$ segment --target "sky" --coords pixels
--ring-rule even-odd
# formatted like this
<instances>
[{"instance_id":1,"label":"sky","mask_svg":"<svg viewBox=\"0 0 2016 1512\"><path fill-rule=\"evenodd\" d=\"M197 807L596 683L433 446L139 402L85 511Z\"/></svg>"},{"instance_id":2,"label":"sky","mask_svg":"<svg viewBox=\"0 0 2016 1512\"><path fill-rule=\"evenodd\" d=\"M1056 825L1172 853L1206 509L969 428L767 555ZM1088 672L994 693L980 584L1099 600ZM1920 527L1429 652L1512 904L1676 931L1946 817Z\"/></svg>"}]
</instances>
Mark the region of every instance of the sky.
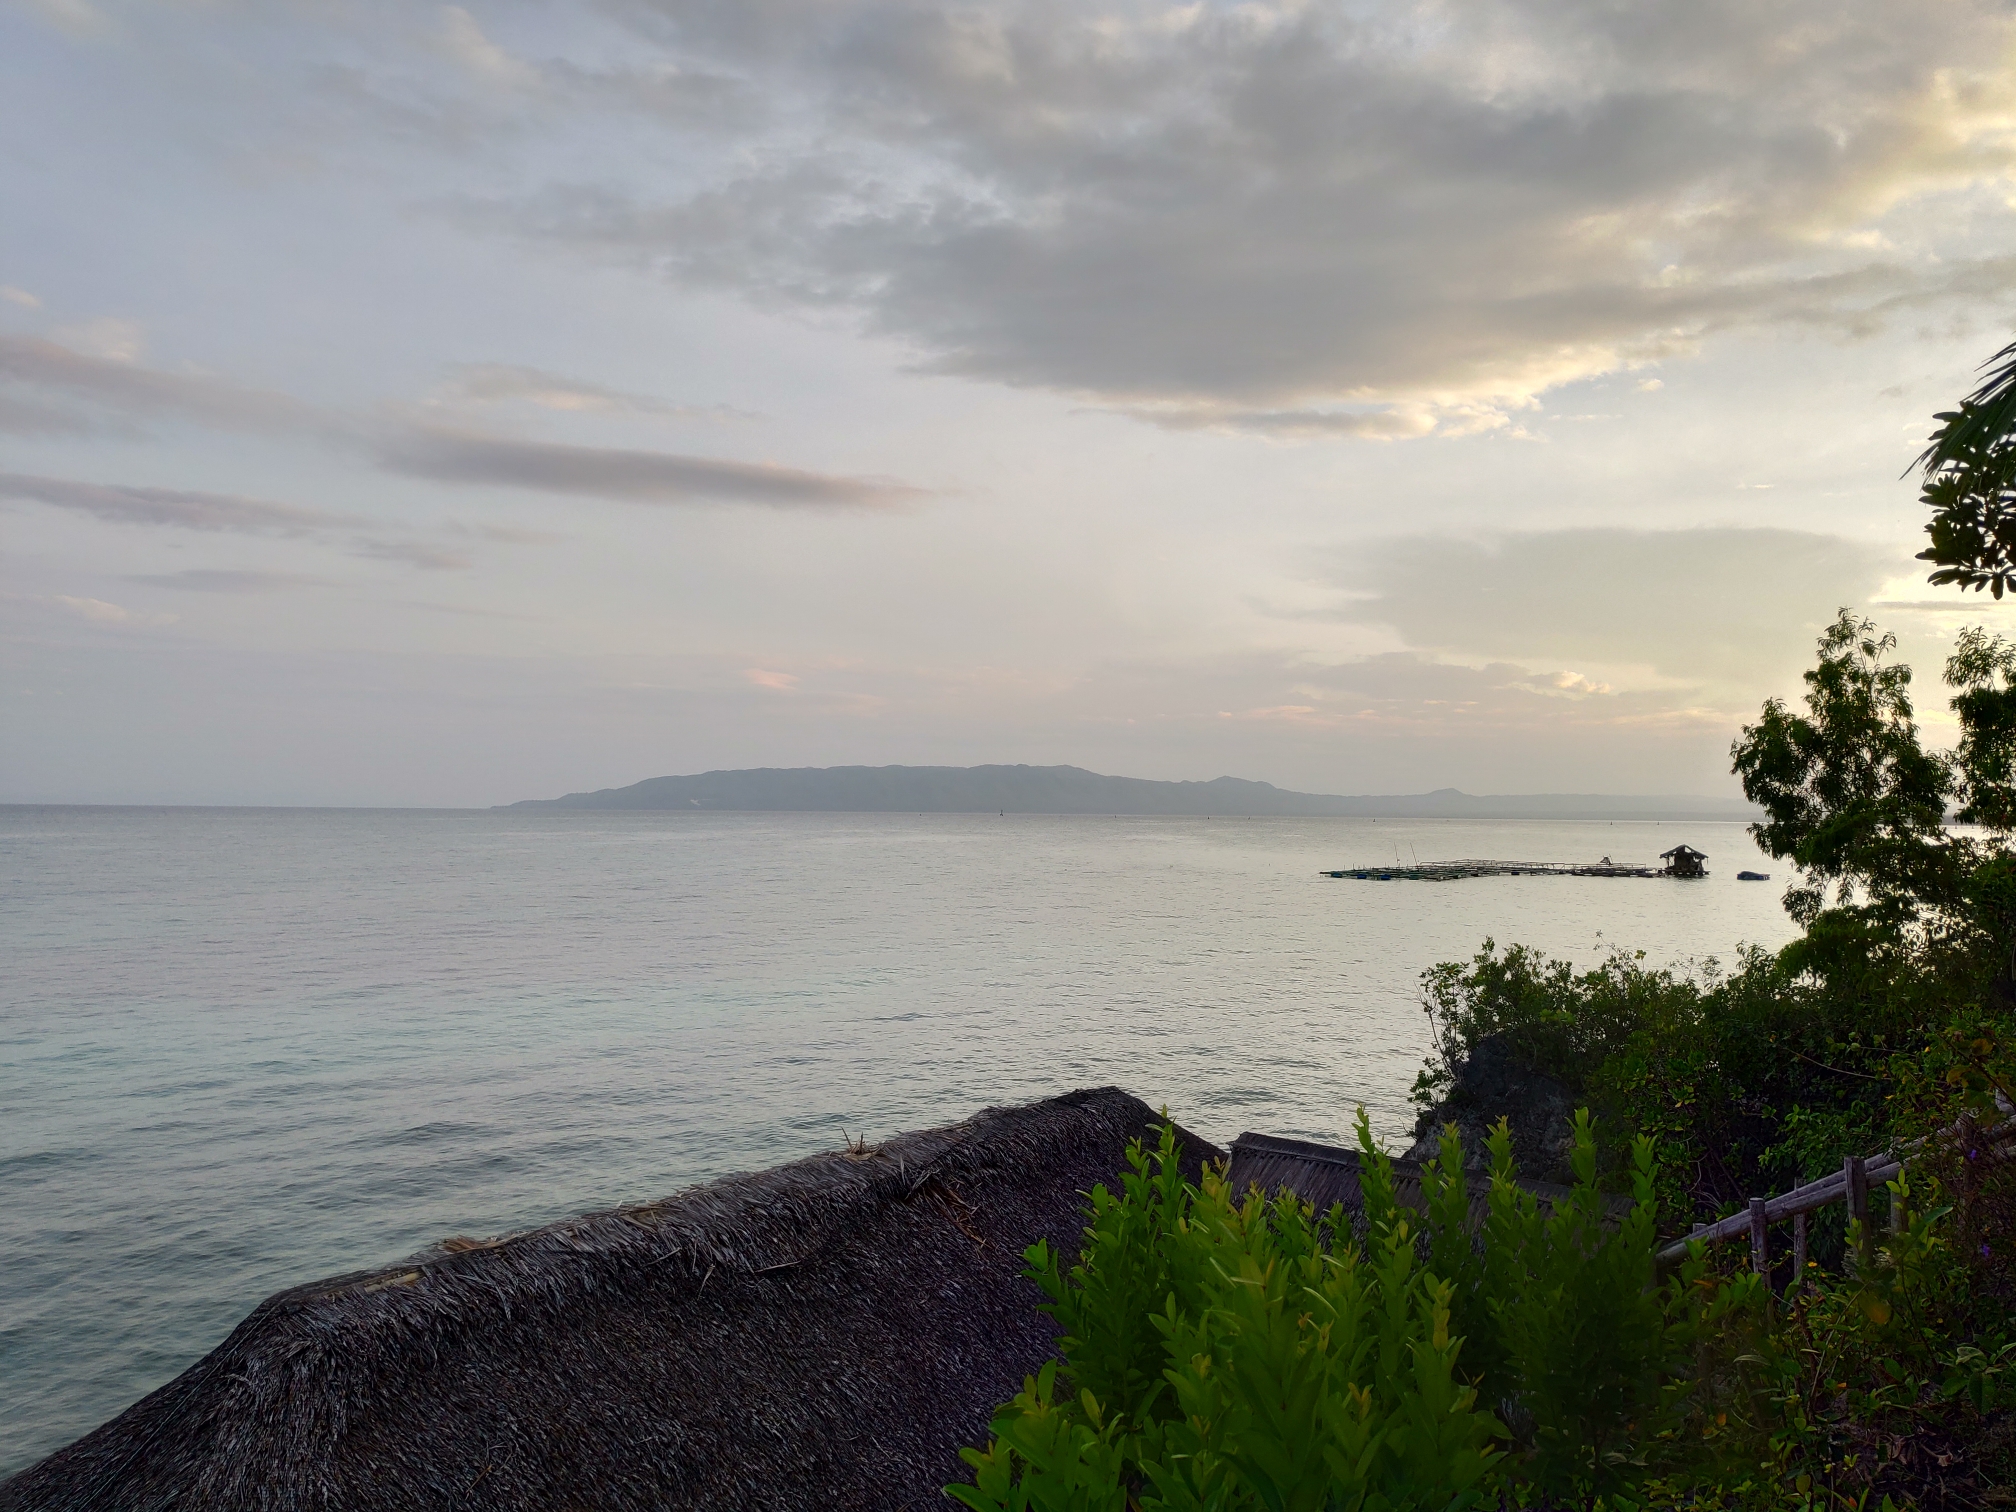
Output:
<instances>
[{"instance_id":1,"label":"sky","mask_svg":"<svg viewBox=\"0 0 2016 1512\"><path fill-rule=\"evenodd\" d=\"M1850 605L1897 632L1934 742L1951 738L1936 671L1956 630L2007 611L1925 584L1913 456L2016 322L2016 21L2002 4L1820 0L1151 3L1141 0L595 0L445 6L315 0L0 0L0 802L481 805L732 766L1037 762L1172 780L1234 775L1322 793L1733 793L1728 745L1768 696L1794 696L1823 624Z\"/></svg>"}]
</instances>

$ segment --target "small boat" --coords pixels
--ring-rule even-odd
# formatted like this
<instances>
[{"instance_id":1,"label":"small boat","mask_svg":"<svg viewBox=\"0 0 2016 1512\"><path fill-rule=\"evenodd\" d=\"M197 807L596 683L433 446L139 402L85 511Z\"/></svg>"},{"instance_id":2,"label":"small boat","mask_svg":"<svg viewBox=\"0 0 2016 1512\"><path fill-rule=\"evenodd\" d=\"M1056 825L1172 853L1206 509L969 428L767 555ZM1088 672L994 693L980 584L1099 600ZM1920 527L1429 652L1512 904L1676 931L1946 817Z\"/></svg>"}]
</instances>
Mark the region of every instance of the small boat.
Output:
<instances>
[{"instance_id":1,"label":"small boat","mask_svg":"<svg viewBox=\"0 0 2016 1512\"><path fill-rule=\"evenodd\" d=\"M1754 871L1745 870L1737 872L1737 880L1744 881L1769 881L1769 874Z\"/></svg>"}]
</instances>

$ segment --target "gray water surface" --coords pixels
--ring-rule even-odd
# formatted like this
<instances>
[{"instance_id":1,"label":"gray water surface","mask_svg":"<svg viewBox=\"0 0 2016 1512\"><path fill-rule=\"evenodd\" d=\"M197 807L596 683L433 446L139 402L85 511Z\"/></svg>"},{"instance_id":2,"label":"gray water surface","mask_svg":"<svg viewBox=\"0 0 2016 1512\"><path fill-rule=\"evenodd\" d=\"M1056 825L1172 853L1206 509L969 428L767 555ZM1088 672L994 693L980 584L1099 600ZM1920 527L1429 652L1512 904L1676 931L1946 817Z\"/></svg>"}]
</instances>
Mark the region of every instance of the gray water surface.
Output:
<instances>
[{"instance_id":1,"label":"gray water surface","mask_svg":"<svg viewBox=\"0 0 2016 1512\"><path fill-rule=\"evenodd\" d=\"M1423 821L10 808L0 820L0 1475L22 1467L117 1412L210 1350L259 1299L281 1287L401 1257L448 1234L491 1235L796 1157L1082 1086L1116 1082L1222 1143L1245 1129L1335 1139L1360 1101L1389 1138L1412 1124L1406 1095L1427 1041L1416 976L1494 936L1592 962L1616 944L1661 963L1789 939L1779 886L1735 883L1738 867L1768 869L1737 825ZM1384 884L1319 879L1317 869L1402 857L1646 861L1683 839L1710 854L1711 878L1698 883L1541 877Z\"/></svg>"}]
</instances>

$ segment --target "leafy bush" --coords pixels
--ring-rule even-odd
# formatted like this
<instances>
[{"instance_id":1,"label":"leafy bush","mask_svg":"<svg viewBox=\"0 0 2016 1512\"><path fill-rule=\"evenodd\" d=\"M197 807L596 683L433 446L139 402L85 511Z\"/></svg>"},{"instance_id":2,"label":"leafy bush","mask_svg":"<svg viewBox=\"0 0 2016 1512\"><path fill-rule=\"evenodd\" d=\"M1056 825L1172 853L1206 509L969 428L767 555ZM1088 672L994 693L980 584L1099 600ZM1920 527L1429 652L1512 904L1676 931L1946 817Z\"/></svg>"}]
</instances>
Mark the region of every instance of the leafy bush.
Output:
<instances>
[{"instance_id":1,"label":"leafy bush","mask_svg":"<svg viewBox=\"0 0 2016 1512\"><path fill-rule=\"evenodd\" d=\"M1633 1207L1613 1232L1606 1231L1604 1205L1596 1182L1597 1144L1585 1109L1577 1115L1572 1162L1576 1182L1569 1197L1550 1212L1514 1182L1508 1141L1502 1130L1494 1137L1491 1206L1483 1237L1485 1300L1478 1322L1493 1327L1510 1386L1505 1399L1533 1424L1529 1476L1543 1490L1566 1496L1586 1488L1613 1489L1644 1464L1629 1444L1675 1404L1664 1382L1683 1355L1692 1318L1686 1307L1670 1318L1655 1276L1656 1170L1649 1139L1635 1141L1632 1160ZM1445 1168L1461 1155L1452 1137L1440 1158Z\"/></svg>"},{"instance_id":2,"label":"leafy bush","mask_svg":"<svg viewBox=\"0 0 2016 1512\"><path fill-rule=\"evenodd\" d=\"M1501 950L1488 940L1472 961L1439 965L1422 975L1423 999L1434 1029L1434 1050L1415 1087L1415 1100L1435 1111L1480 1041L1498 1036L1521 1065L1553 1079L1622 1136L1654 1140L1662 1173L1658 1197L1676 1225L1716 1216L1753 1195L1777 1191L1838 1168L1843 1152L1880 1149L1891 1136L1891 1109L1882 1092L1895 1085L1894 1055L1922 1038L1929 1010L1908 976L1860 981L1852 993L1817 981L1764 951L1744 951L1726 974L1711 960L1692 973L1651 967L1622 951L1586 972L1518 945ZM1840 1231L1837 1219L1821 1238L1826 1259L1838 1254ZM1621 1159L1607 1175L1627 1189L1631 1172Z\"/></svg>"},{"instance_id":3,"label":"leafy bush","mask_svg":"<svg viewBox=\"0 0 2016 1512\"><path fill-rule=\"evenodd\" d=\"M1068 1391L1050 1365L996 1415L988 1449L965 1451L975 1483L947 1489L974 1509L1121 1509L1134 1497L1143 1508L1448 1508L1470 1505L1491 1485L1499 1426L1455 1375L1461 1340L1450 1333L1450 1285L1429 1275L1416 1253L1415 1234L1387 1193L1383 1215L1360 1245L1335 1211L1322 1222L1292 1197L1271 1205L1256 1193L1236 1202L1221 1172L1208 1172L1198 1188L1182 1183L1172 1129L1165 1125L1156 1151L1133 1147L1120 1195L1095 1189L1083 1256L1069 1270L1040 1242L1026 1256L1062 1333Z\"/></svg>"},{"instance_id":4,"label":"leafy bush","mask_svg":"<svg viewBox=\"0 0 2016 1512\"><path fill-rule=\"evenodd\" d=\"M1632 1155L1637 1205L1621 1224L1607 1226L1590 1119L1577 1120L1575 1191L1551 1212L1516 1185L1505 1131L1494 1140L1490 1213L1482 1237L1471 1234L1460 1146L1452 1132L1426 1174L1424 1214L1396 1202L1390 1164L1359 1117L1364 1211L1357 1226L1338 1208L1320 1218L1291 1194L1235 1196L1219 1170L1194 1187L1181 1182L1171 1127L1153 1152L1133 1147L1120 1194L1094 1190L1082 1256L1069 1269L1042 1243L1026 1257L1062 1333L1063 1368L1048 1366L996 1415L987 1449L963 1451L975 1480L948 1490L975 1512L1117 1509L1453 1509L1499 1499L1521 1485L1539 1494L1576 1497L1618 1489L1642 1471L1630 1439L1674 1411L1685 1395L1670 1385L1700 1312L1698 1275L1660 1290L1653 1275L1654 1167L1646 1141Z\"/></svg>"},{"instance_id":5,"label":"leafy bush","mask_svg":"<svg viewBox=\"0 0 2016 1512\"><path fill-rule=\"evenodd\" d=\"M1773 1487L1790 1506L1862 1507L1875 1499L1955 1507L2006 1504L2016 1420L2016 1352L2005 1308L1978 1289L1970 1268L1954 1263L1952 1210L1933 1183L1918 1202L1912 1181L1901 1178L1890 1187L1898 1225L1870 1238L1873 1262L1847 1275L1809 1277L1780 1306L1753 1308L1697 1330L1697 1397L1685 1429L1694 1452L1677 1458L1668 1487L1731 1486L1747 1479L1757 1493Z\"/></svg>"},{"instance_id":6,"label":"leafy bush","mask_svg":"<svg viewBox=\"0 0 2016 1512\"><path fill-rule=\"evenodd\" d=\"M1368 1512L1497 1506L1839 1512L1905 1504L1993 1506L2016 1444L2016 1343L2005 1308L1952 1253L1956 1216L1936 1184L1892 1183L1899 1225L1871 1238L1873 1261L1844 1276L1809 1275L1782 1302L1751 1272L1724 1273L1698 1244L1663 1282L1653 1272L1656 1170L1644 1139L1631 1152L1635 1206L1615 1228L1605 1226L1591 1120L1578 1117L1573 1193L1551 1212L1514 1182L1506 1131L1494 1134L1489 1215L1473 1234L1454 1131L1424 1171L1422 1213L1397 1204L1390 1167L1360 1120L1364 1213L1317 1215L1292 1195L1233 1194L1220 1170L1183 1184L1170 1127L1153 1150L1132 1147L1120 1192L1094 1191L1083 1253L1069 1269L1042 1244L1027 1253L1064 1351L994 1415L988 1447L962 1451L974 1479L947 1491L974 1512L1171 1512L1352 1508Z\"/></svg>"}]
</instances>

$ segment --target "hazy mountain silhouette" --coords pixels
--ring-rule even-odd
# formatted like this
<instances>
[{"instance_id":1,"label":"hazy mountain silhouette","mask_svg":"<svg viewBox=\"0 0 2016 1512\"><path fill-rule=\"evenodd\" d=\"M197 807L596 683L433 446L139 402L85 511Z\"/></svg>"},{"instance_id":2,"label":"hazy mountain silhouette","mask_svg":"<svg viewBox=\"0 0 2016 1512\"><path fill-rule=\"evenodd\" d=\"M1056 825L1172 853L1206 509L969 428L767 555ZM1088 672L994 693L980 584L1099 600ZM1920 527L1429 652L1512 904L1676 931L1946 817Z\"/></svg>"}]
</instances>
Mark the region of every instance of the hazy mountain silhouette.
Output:
<instances>
[{"instance_id":1,"label":"hazy mountain silhouette","mask_svg":"<svg viewBox=\"0 0 2016 1512\"><path fill-rule=\"evenodd\" d=\"M1420 795L1346 796L1305 794L1228 776L1205 782L1170 782L1103 775L1072 766L987 765L972 767L848 767L732 770L648 779L630 786L499 806L515 809L570 809L801 812L979 812L1223 816L1680 819L1748 819L1757 812L1739 800L1684 796L1630 796L1575 794L1474 796L1449 787Z\"/></svg>"}]
</instances>

